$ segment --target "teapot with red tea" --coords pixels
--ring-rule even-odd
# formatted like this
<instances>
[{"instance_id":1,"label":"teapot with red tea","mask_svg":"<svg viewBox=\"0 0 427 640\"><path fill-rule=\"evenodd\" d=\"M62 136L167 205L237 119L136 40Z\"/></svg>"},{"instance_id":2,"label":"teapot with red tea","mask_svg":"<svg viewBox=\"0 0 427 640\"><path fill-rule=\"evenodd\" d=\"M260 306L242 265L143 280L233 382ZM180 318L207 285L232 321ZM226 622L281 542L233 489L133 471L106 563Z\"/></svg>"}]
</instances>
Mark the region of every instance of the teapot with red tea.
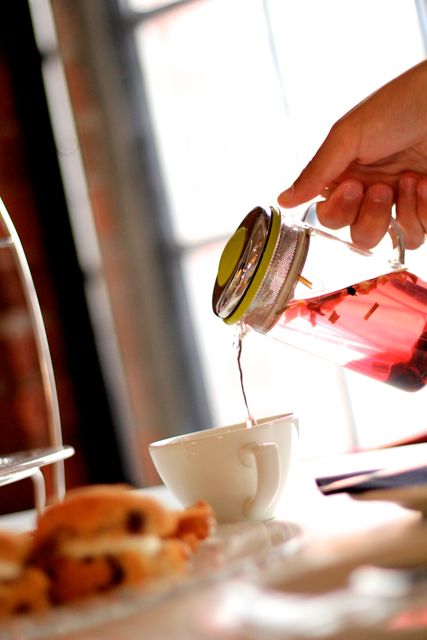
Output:
<instances>
[{"instance_id":1,"label":"teapot with red tea","mask_svg":"<svg viewBox=\"0 0 427 640\"><path fill-rule=\"evenodd\" d=\"M264 208L258 205L246 216L224 248L220 261L213 294L213 311L228 324L243 323L261 333L334 362L339 365L407 391L415 391L423 388L427 382L427 284L405 268L403 242L398 233L395 239L398 255L389 260L383 259L374 251L367 251L307 223L307 216L303 221L285 220L277 207Z\"/></svg>"}]
</instances>

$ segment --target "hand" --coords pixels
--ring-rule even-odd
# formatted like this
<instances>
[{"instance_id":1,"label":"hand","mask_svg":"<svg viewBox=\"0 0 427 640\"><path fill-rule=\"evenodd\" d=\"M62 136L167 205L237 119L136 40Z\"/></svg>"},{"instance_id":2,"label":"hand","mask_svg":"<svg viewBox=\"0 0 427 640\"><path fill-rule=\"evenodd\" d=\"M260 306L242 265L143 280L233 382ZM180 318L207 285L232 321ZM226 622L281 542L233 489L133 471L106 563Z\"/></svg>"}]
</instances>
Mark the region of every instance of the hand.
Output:
<instances>
[{"instance_id":1,"label":"hand","mask_svg":"<svg viewBox=\"0 0 427 640\"><path fill-rule=\"evenodd\" d=\"M393 204L396 204L396 218L405 236L406 248L415 249L423 243L427 229L427 61L419 64L387 84L354 108L336 123L315 155L291 187L279 195L279 204L284 207L292 207L308 201L320 194L326 199L316 206L320 223L330 228L336 229L349 225L353 241L362 247L371 248L379 242L389 227Z\"/></svg>"}]
</instances>

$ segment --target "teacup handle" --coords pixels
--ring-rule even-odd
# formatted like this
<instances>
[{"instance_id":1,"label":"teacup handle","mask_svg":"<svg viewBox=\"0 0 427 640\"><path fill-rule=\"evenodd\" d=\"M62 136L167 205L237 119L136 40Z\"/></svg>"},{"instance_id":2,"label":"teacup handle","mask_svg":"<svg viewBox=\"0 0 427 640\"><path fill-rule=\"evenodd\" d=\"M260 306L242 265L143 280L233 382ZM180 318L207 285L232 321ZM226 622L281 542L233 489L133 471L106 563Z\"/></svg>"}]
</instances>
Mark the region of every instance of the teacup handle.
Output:
<instances>
[{"instance_id":1,"label":"teacup handle","mask_svg":"<svg viewBox=\"0 0 427 640\"><path fill-rule=\"evenodd\" d=\"M251 442L243 446L240 450L240 460L246 466L251 466L255 460L257 475L257 485L255 496L246 500L244 507L244 514L246 518L253 520L260 520L265 519L265 515L267 511L277 494L280 486L280 465L279 448L277 444L272 442L266 443Z\"/></svg>"}]
</instances>

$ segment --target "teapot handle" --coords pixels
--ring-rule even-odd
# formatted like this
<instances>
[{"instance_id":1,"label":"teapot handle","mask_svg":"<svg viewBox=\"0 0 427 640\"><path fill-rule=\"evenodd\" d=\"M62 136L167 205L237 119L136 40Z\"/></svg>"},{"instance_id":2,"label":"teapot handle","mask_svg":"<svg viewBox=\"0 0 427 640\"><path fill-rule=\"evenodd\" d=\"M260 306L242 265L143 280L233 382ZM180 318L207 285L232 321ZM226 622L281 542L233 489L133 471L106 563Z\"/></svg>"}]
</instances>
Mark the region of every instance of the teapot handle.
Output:
<instances>
[{"instance_id":1,"label":"teapot handle","mask_svg":"<svg viewBox=\"0 0 427 640\"><path fill-rule=\"evenodd\" d=\"M406 251L404 235L401 228L394 217L392 217L388 230L390 236L393 244L394 254L392 264L393 268L399 268L405 264L405 249ZM317 198L313 201L310 204L305 210L301 219L301 221L315 227L319 224L316 207L317 203L323 201Z\"/></svg>"},{"instance_id":2,"label":"teapot handle","mask_svg":"<svg viewBox=\"0 0 427 640\"><path fill-rule=\"evenodd\" d=\"M392 240L395 254L394 260L394 264L397 266L405 264L405 242L404 235L401 228L397 222L395 218L392 217L388 230L388 232Z\"/></svg>"}]
</instances>

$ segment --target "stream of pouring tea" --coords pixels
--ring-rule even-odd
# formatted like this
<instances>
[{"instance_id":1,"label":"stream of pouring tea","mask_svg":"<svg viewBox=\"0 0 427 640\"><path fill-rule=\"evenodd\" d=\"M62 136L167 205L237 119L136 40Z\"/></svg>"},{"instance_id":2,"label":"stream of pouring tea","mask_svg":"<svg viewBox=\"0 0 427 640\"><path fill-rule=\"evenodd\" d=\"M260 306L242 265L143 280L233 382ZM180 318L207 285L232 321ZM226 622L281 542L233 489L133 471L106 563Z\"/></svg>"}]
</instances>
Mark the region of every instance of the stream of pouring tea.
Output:
<instances>
[{"instance_id":1,"label":"stream of pouring tea","mask_svg":"<svg viewBox=\"0 0 427 640\"><path fill-rule=\"evenodd\" d=\"M244 384L243 375L242 365L241 360L242 353L243 339L248 332L248 328L242 320L238 325L237 346L237 362L239 373L242 393L247 412L246 424L247 428L252 428L257 424L250 411L248 403Z\"/></svg>"}]
</instances>

